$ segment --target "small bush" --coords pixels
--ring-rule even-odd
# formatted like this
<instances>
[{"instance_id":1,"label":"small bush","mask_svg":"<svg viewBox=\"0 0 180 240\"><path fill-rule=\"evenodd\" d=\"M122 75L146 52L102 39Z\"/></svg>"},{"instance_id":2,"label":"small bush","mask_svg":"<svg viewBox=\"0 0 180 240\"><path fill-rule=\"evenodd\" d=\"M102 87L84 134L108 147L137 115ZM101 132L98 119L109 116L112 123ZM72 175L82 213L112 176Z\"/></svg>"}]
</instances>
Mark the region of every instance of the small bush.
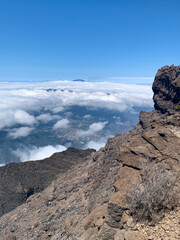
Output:
<instances>
[{"instance_id":1,"label":"small bush","mask_svg":"<svg viewBox=\"0 0 180 240\"><path fill-rule=\"evenodd\" d=\"M180 106L179 104L176 108L177 111L180 111Z\"/></svg>"},{"instance_id":2,"label":"small bush","mask_svg":"<svg viewBox=\"0 0 180 240\"><path fill-rule=\"evenodd\" d=\"M178 189L176 188L176 184L177 176L170 171L164 168L154 164L144 168L143 173L143 178L142 183L135 186L131 191L126 194L126 198L129 208L130 212L134 218L138 221L152 221L156 222L162 217L166 209L172 210L178 203L179 197Z\"/></svg>"}]
</instances>

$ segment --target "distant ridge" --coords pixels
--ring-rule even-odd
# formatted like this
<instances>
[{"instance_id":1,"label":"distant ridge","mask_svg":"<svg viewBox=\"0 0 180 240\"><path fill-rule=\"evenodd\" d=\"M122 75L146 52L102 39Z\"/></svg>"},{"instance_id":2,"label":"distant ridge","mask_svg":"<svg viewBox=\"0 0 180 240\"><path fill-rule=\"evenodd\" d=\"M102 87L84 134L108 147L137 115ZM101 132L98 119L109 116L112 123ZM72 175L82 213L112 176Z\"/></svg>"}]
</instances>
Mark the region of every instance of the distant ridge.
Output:
<instances>
[{"instance_id":1,"label":"distant ridge","mask_svg":"<svg viewBox=\"0 0 180 240\"><path fill-rule=\"evenodd\" d=\"M76 79L72 81L76 82L86 82L86 80L80 79Z\"/></svg>"},{"instance_id":2,"label":"distant ridge","mask_svg":"<svg viewBox=\"0 0 180 240\"><path fill-rule=\"evenodd\" d=\"M75 164L89 155L96 150L91 149L83 150L76 149L71 147L65 151L57 153L54 153L51 157L44 159L40 161L29 161L21 163L10 163L0 168L0 216L12 210L26 201L27 198L35 193L40 192L45 188L55 179L57 175L61 174L67 171Z\"/></svg>"}]
</instances>

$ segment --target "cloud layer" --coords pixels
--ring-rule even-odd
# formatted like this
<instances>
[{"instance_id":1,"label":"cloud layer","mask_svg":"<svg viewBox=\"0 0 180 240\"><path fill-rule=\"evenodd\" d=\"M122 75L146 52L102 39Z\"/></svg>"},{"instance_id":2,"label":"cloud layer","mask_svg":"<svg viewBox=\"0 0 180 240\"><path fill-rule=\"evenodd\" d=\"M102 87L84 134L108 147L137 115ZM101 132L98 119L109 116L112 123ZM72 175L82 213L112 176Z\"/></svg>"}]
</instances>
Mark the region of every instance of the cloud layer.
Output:
<instances>
[{"instance_id":1,"label":"cloud layer","mask_svg":"<svg viewBox=\"0 0 180 240\"><path fill-rule=\"evenodd\" d=\"M87 82L59 81L54 82L28 83L0 83L0 129L14 126L18 124L24 126L34 127L40 123L46 123L59 118L56 114L71 106L78 105L76 106L81 106L97 108L104 108L110 110L116 110L120 112L127 111L132 111L133 107L153 107L151 86L139 85L135 85L105 82ZM62 120L60 119L54 127L56 129L63 127L67 127L69 123L68 120ZM50 113L46 112L34 117L34 112L43 111L49 111Z\"/></svg>"},{"instance_id":2,"label":"cloud layer","mask_svg":"<svg viewBox=\"0 0 180 240\"><path fill-rule=\"evenodd\" d=\"M118 132L122 125L128 128L130 124L127 119L125 120L121 119L119 115L123 115L123 112L134 114L136 110L135 107L153 107L152 94L151 85L145 85L127 84L107 82L85 82L63 81L55 81L51 82L23 83L4 83L0 82L0 130L7 135L7 142L18 142L17 149L14 153L22 161L43 159L51 155L55 152L67 149L61 145L55 145L60 143L70 145L91 147L98 149L106 143L106 138L111 134L112 126L115 122ZM22 149L20 146L25 143L35 145L39 140L44 142L45 147L34 147L24 146ZM111 116L115 110L114 123L109 119L111 110ZM98 115L99 112L107 114L106 116ZM32 139L36 139L31 144ZM126 120L127 126L124 125ZM52 146L52 139L54 146ZM75 111L74 109L80 109ZM29 138L25 138L31 135Z\"/></svg>"},{"instance_id":3,"label":"cloud layer","mask_svg":"<svg viewBox=\"0 0 180 240\"><path fill-rule=\"evenodd\" d=\"M49 146L40 147L32 146L29 148L25 147L21 149L17 149L17 150L13 152L15 156L19 157L22 163L23 162L31 160L40 160L49 157L54 153L56 152L60 152L66 150L66 147L65 147L61 145L51 146L53 145L47 145Z\"/></svg>"}]
</instances>

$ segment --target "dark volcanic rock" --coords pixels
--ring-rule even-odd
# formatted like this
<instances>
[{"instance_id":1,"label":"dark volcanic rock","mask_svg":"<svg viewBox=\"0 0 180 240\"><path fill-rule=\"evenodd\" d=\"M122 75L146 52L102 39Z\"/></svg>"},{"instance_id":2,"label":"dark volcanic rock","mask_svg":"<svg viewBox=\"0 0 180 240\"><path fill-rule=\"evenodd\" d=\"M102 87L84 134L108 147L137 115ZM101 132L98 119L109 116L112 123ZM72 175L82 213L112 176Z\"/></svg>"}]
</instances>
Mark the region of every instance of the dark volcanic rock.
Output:
<instances>
[{"instance_id":1,"label":"dark volcanic rock","mask_svg":"<svg viewBox=\"0 0 180 240\"><path fill-rule=\"evenodd\" d=\"M157 74L156 74L154 82L152 88L154 92L153 101L154 99L154 106L156 110L160 110L163 113L167 112L171 112L173 110L177 110L179 109L180 99L180 66L176 66L172 65L169 67L170 66L165 66L158 70Z\"/></svg>"},{"instance_id":2,"label":"dark volcanic rock","mask_svg":"<svg viewBox=\"0 0 180 240\"><path fill-rule=\"evenodd\" d=\"M119 228L119 224L121 220L123 212L127 209L121 207L121 206L118 205L113 203L109 203L108 206L107 211L108 209L108 217L107 221L106 221L108 225L114 228Z\"/></svg>"},{"instance_id":3,"label":"dark volcanic rock","mask_svg":"<svg viewBox=\"0 0 180 240\"><path fill-rule=\"evenodd\" d=\"M78 162L78 160L83 159L96 150L89 149L85 150L81 150L70 148L65 151L58 153L54 154L50 157L40 161L30 161L22 163L10 163L5 166L0 168L0 216L12 210L26 201L26 199L32 195L37 192L41 192L45 188L55 179L58 174L66 172L74 163Z\"/></svg>"}]
</instances>

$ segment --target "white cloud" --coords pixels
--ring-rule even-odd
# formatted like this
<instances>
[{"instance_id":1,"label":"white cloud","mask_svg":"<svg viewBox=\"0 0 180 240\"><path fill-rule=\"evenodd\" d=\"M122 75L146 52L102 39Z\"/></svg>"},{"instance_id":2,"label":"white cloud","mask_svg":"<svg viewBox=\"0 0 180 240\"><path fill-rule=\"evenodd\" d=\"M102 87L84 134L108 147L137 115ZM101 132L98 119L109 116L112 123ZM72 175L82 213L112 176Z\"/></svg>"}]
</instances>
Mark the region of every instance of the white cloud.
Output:
<instances>
[{"instance_id":1,"label":"white cloud","mask_svg":"<svg viewBox=\"0 0 180 240\"><path fill-rule=\"evenodd\" d=\"M25 137L29 135L34 129L35 128L29 127L23 127L19 128L11 129L8 134L9 137L15 139L21 137Z\"/></svg>"},{"instance_id":2,"label":"white cloud","mask_svg":"<svg viewBox=\"0 0 180 240\"><path fill-rule=\"evenodd\" d=\"M68 128L69 124L69 120L67 119L64 119L57 121L55 125L53 126L53 130L61 129Z\"/></svg>"},{"instance_id":3,"label":"white cloud","mask_svg":"<svg viewBox=\"0 0 180 240\"><path fill-rule=\"evenodd\" d=\"M105 122L100 122L94 123L89 126L88 130L84 131L85 130L78 130L76 134L77 134L77 136L81 137L90 136L95 134L103 129L107 123L107 121Z\"/></svg>"},{"instance_id":4,"label":"white cloud","mask_svg":"<svg viewBox=\"0 0 180 240\"><path fill-rule=\"evenodd\" d=\"M89 114L87 114L82 117L85 119L90 119L91 117L91 115Z\"/></svg>"},{"instance_id":5,"label":"white cloud","mask_svg":"<svg viewBox=\"0 0 180 240\"><path fill-rule=\"evenodd\" d=\"M0 113L0 128L9 127L10 127L16 124L27 125L31 126L37 122L34 116L30 115L30 114L23 110L17 109L19 110L12 111L14 110L2 110Z\"/></svg>"},{"instance_id":6,"label":"white cloud","mask_svg":"<svg viewBox=\"0 0 180 240\"><path fill-rule=\"evenodd\" d=\"M51 115L48 113L45 114L42 114L36 117L37 120L42 122L43 123L47 123L55 119L61 118L57 115Z\"/></svg>"},{"instance_id":7,"label":"white cloud","mask_svg":"<svg viewBox=\"0 0 180 240\"><path fill-rule=\"evenodd\" d=\"M58 113L64 110L64 107L58 107L60 106L53 108L52 111L54 113Z\"/></svg>"},{"instance_id":8,"label":"white cloud","mask_svg":"<svg viewBox=\"0 0 180 240\"><path fill-rule=\"evenodd\" d=\"M66 119L67 118L71 118L73 116L72 112L65 112Z\"/></svg>"},{"instance_id":9,"label":"white cloud","mask_svg":"<svg viewBox=\"0 0 180 240\"><path fill-rule=\"evenodd\" d=\"M15 151L13 151L14 155L20 158L21 161L23 162L31 160L40 160L49 157L54 153L59 152L66 150L66 147L65 147L61 145L51 146L53 145L47 145L49 146L39 147L33 146L29 148L26 147L22 149L18 149Z\"/></svg>"},{"instance_id":10,"label":"white cloud","mask_svg":"<svg viewBox=\"0 0 180 240\"><path fill-rule=\"evenodd\" d=\"M113 119L115 119L117 125L124 125L124 123L122 122L120 117L118 116L113 116Z\"/></svg>"},{"instance_id":11,"label":"white cloud","mask_svg":"<svg viewBox=\"0 0 180 240\"><path fill-rule=\"evenodd\" d=\"M95 141L96 140L92 140L87 143L84 148L85 149L90 148L94 148L92 149L98 150L106 145L106 144L108 138L112 138L113 136L114 135L109 135L107 136L101 137L101 138Z\"/></svg>"},{"instance_id":12,"label":"white cloud","mask_svg":"<svg viewBox=\"0 0 180 240\"><path fill-rule=\"evenodd\" d=\"M16 123L21 124L28 125L32 125L36 123L35 117L22 110L16 110L14 114L14 116Z\"/></svg>"},{"instance_id":13,"label":"white cloud","mask_svg":"<svg viewBox=\"0 0 180 240\"><path fill-rule=\"evenodd\" d=\"M106 141L90 141L87 145L86 143L85 149L90 148L92 148L96 150L99 150L100 148L105 146Z\"/></svg>"}]
</instances>

